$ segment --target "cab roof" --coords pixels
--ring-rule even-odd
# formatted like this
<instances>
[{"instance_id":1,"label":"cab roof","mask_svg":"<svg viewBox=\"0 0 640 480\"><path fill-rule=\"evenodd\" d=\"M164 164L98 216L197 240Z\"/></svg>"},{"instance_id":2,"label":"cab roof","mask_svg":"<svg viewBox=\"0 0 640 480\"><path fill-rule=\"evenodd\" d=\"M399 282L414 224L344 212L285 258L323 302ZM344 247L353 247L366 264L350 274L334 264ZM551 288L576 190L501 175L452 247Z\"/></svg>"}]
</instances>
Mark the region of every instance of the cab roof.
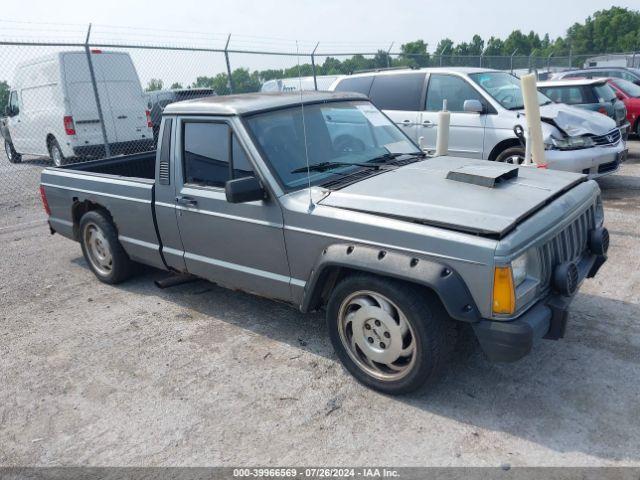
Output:
<instances>
[{"instance_id":1,"label":"cab roof","mask_svg":"<svg viewBox=\"0 0 640 480\"><path fill-rule=\"evenodd\" d=\"M199 114L206 115L221 115L225 116L244 115L265 111L291 107L302 104L324 103L338 101L361 100L367 100L366 96L357 93L343 92L299 91L295 92L265 92L206 97L178 102L170 104L164 110L164 115L184 114L195 115Z\"/></svg>"}]
</instances>

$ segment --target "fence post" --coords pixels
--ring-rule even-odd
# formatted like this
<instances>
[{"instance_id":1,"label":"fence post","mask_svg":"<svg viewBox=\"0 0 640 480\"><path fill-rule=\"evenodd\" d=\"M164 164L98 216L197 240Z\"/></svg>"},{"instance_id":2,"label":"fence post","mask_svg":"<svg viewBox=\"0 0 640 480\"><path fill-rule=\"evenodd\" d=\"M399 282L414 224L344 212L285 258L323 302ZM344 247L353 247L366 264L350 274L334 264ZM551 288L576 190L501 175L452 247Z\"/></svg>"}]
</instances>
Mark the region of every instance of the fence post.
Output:
<instances>
[{"instance_id":1,"label":"fence post","mask_svg":"<svg viewBox=\"0 0 640 480\"><path fill-rule=\"evenodd\" d=\"M439 66L442 67L442 62L444 54L448 48L448 47L444 49L440 52L440 59Z\"/></svg>"},{"instance_id":2,"label":"fence post","mask_svg":"<svg viewBox=\"0 0 640 480\"><path fill-rule=\"evenodd\" d=\"M533 56L537 49L533 49L530 54L529 57L529 73L533 72L532 71L532 62Z\"/></svg>"},{"instance_id":3,"label":"fence post","mask_svg":"<svg viewBox=\"0 0 640 480\"><path fill-rule=\"evenodd\" d=\"M389 68L391 67L390 56L391 49L393 48L395 42L392 42L387 51L387 58L386 56L387 64L387 68Z\"/></svg>"},{"instance_id":4,"label":"fence post","mask_svg":"<svg viewBox=\"0 0 640 480\"><path fill-rule=\"evenodd\" d=\"M229 34L226 42L224 51L227 71L228 79L228 87L231 94L235 93L234 92L234 88L230 63L228 49L231 37L231 34Z\"/></svg>"},{"instance_id":5,"label":"fence post","mask_svg":"<svg viewBox=\"0 0 640 480\"><path fill-rule=\"evenodd\" d=\"M572 59L573 61L572 54L572 47L570 47L569 50L569 68L572 68Z\"/></svg>"},{"instance_id":6,"label":"fence post","mask_svg":"<svg viewBox=\"0 0 640 480\"><path fill-rule=\"evenodd\" d=\"M110 158L111 154L110 147L107 134L100 98L91 56L91 52L89 44L92 24L90 23L88 27L85 43L85 51L88 63L89 71L95 100L105 149L105 156Z\"/></svg>"},{"instance_id":7,"label":"fence post","mask_svg":"<svg viewBox=\"0 0 640 480\"><path fill-rule=\"evenodd\" d=\"M313 50L311 54L311 60L313 77L314 83L314 88L316 92L318 89L317 82L317 78L315 60L315 53L319 45L319 41L317 43Z\"/></svg>"},{"instance_id":8,"label":"fence post","mask_svg":"<svg viewBox=\"0 0 640 480\"><path fill-rule=\"evenodd\" d=\"M517 47L513 52L510 57L510 73L513 74L513 61L514 57L518 50Z\"/></svg>"},{"instance_id":9,"label":"fence post","mask_svg":"<svg viewBox=\"0 0 640 480\"><path fill-rule=\"evenodd\" d=\"M550 53L547 58L547 72L550 72L550 64L551 58L553 55L553 53Z\"/></svg>"}]
</instances>

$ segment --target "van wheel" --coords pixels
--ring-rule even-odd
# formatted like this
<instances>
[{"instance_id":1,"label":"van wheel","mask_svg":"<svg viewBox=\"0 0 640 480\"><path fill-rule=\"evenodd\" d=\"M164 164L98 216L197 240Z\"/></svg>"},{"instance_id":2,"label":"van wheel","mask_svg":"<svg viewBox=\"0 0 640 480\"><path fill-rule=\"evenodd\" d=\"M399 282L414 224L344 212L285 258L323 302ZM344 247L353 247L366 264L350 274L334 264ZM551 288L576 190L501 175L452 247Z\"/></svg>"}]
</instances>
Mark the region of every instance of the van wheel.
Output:
<instances>
[{"instance_id":1,"label":"van wheel","mask_svg":"<svg viewBox=\"0 0 640 480\"><path fill-rule=\"evenodd\" d=\"M496 157L495 161L517 165L521 165L524 161L525 157L525 152L524 148L520 147L511 147L504 150Z\"/></svg>"},{"instance_id":2,"label":"van wheel","mask_svg":"<svg viewBox=\"0 0 640 480\"><path fill-rule=\"evenodd\" d=\"M9 162L14 164L19 163L23 160L20 154L16 152L15 148L14 148L13 144L5 139L4 143L5 151L7 158Z\"/></svg>"},{"instance_id":3,"label":"van wheel","mask_svg":"<svg viewBox=\"0 0 640 480\"><path fill-rule=\"evenodd\" d=\"M83 215L80 222L80 242L84 257L92 271L100 281L110 284L116 284L124 281L131 277L134 272L135 266L126 253L118 239L116 228L106 214L97 210L92 210Z\"/></svg>"},{"instance_id":4,"label":"van wheel","mask_svg":"<svg viewBox=\"0 0 640 480\"><path fill-rule=\"evenodd\" d=\"M457 332L454 321L449 317L437 298L420 288L400 281L363 274L348 277L339 283L332 292L327 307L327 321L330 338L337 355L345 367L358 381L371 388L389 394L403 394L413 391L438 379L455 346Z\"/></svg>"},{"instance_id":5,"label":"van wheel","mask_svg":"<svg viewBox=\"0 0 640 480\"><path fill-rule=\"evenodd\" d=\"M65 158L59 145L56 139L52 138L49 142L48 148L49 152L50 158L54 166L59 167L63 165L65 161Z\"/></svg>"}]
</instances>

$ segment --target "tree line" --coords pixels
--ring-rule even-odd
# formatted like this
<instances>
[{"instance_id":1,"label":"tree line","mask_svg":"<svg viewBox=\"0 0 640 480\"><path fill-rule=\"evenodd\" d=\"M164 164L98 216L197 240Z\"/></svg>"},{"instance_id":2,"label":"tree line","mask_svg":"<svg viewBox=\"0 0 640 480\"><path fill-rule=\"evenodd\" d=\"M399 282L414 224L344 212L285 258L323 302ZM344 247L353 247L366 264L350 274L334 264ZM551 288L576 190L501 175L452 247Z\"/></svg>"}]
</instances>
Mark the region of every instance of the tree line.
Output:
<instances>
[{"instance_id":1,"label":"tree line","mask_svg":"<svg viewBox=\"0 0 640 480\"><path fill-rule=\"evenodd\" d=\"M535 32L524 33L516 29L503 39L492 36L486 41L477 34L468 42L455 43L449 37L439 41L433 53L428 53L428 44L421 39L401 45L400 54L393 58L381 50L371 57L356 55L342 60L329 56L316 66L316 75L327 75L348 74L359 71L390 67L408 67L415 68L439 65L440 57L446 57L449 63L457 64L455 60L482 55L486 57L510 56L514 54L521 56L534 55L538 57L564 57L571 54L577 57L585 54L630 52L640 50L640 11L615 6L609 9L597 11L582 23L576 23L569 28L565 35L553 39L547 34L541 36ZM313 68L309 62L301 65L283 69L250 70L246 68L238 68L232 71L231 78L235 94L256 91L268 80L313 75ZM220 73L214 76L199 76L188 88L211 88L221 95L230 93L228 74ZM162 89L164 85L161 79L151 79L146 90ZM170 88L183 88L183 84L175 83Z\"/></svg>"}]
</instances>

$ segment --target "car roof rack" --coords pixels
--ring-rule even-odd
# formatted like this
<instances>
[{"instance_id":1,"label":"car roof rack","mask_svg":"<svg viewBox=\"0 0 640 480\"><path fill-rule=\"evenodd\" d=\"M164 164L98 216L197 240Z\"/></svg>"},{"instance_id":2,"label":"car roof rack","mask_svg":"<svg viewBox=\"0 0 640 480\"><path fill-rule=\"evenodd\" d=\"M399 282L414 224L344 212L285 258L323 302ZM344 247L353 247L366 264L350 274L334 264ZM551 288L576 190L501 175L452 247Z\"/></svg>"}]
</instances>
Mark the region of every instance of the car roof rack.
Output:
<instances>
[{"instance_id":1,"label":"car roof rack","mask_svg":"<svg viewBox=\"0 0 640 480\"><path fill-rule=\"evenodd\" d=\"M414 70L418 68L413 66L399 66L395 67L385 67L369 69L356 70L349 73L349 74L372 73L388 71L401 70Z\"/></svg>"}]
</instances>

